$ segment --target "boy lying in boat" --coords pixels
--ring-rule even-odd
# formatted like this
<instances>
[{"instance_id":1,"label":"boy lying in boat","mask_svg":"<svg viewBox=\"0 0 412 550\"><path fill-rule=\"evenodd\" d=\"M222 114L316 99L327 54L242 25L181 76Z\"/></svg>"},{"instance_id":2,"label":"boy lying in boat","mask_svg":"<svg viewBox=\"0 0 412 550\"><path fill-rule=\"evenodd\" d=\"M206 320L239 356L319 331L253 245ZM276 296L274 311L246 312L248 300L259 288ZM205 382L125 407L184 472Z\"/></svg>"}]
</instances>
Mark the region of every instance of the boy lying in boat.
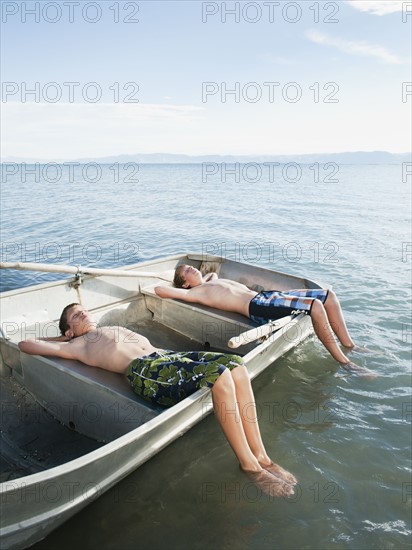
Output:
<instances>
[{"instance_id":1,"label":"boy lying in boat","mask_svg":"<svg viewBox=\"0 0 412 550\"><path fill-rule=\"evenodd\" d=\"M376 376L371 370L358 366L349 360L337 344L333 333L335 333L343 347L349 350L368 351L355 345L348 332L338 298L332 290L318 289L291 290L282 292L273 290L257 292L238 282L226 279L219 279L217 273L209 273L205 276L197 269L188 265L181 265L175 270L174 287L156 286L155 293L162 298L173 298L204 305L227 311L239 313L249 318L257 324L262 324L296 313L310 314L316 335L333 357L347 371L363 376L371 378Z\"/></svg>"},{"instance_id":2,"label":"boy lying in boat","mask_svg":"<svg viewBox=\"0 0 412 550\"><path fill-rule=\"evenodd\" d=\"M215 413L226 437L239 461L240 467L261 490L271 496L286 496L294 494L293 486L298 482L293 475L271 461L263 445L256 415L250 418L255 402L248 372L241 356L209 352L170 352L153 347L147 338L123 327L97 327L86 309L77 302L64 307L59 324L62 337L20 341L19 348L26 353L78 360L88 365L127 375L135 393L154 403L169 406L175 404L202 387L211 387Z\"/></svg>"}]
</instances>

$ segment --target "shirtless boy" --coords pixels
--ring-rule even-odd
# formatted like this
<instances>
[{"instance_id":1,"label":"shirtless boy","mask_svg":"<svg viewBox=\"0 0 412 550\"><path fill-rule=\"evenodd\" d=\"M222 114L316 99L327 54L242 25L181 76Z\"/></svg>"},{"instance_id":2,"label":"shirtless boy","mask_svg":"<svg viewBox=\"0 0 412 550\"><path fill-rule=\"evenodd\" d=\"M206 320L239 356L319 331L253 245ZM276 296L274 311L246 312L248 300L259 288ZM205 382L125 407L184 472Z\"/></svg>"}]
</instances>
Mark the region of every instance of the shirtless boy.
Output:
<instances>
[{"instance_id":1,"label":"shirtless boy","mask_svg":"<svg viewBox=\"0 0 412 550\"><path fill-rule=\"evenodd\" d=\"M59 322L62 337L20 341L19 346L21 351L31 354L53 356L81 361L87 365L126 375L136 394L150 401L167 406L175 404L202 387L211 387L215 413L226 437L239 461L240 468L262 491L271 496L286 496L294 494L293 487L297 482L293 475L271 461L264 447L259 429L253 392L246 367L240 356L207 352L172 352L155 348L146 337L122 327L97 327L86 309L78 303L68 305L63 311ZM256 413L251 420L250 406Z\"/></svg>"},{"instance_id":2,"label":"shirtless boy","mask_svg":"<svg viewBox=\"0 0 412 550\"><path fill-rule=\"evenodd\" d=\"M198 269L188 265L181 265L175 270L174 287L155 286L156 294L164 298L175 298L241 314L260 324L297 312L303 312L310 315L316 334L335 360L339 362L344 369L362 376L371 377L376 376L369 370L358 366L351 362L338 346L333 334L335 334L343 346L349 350L360 349L356 347L348 332L338 298L332 290L316 289L293 290L284 292L274 291L264 291L259 293L236 281L225 279L219 279L217 273L210 273L204 276Z\"/></svg>"}]
</instances>

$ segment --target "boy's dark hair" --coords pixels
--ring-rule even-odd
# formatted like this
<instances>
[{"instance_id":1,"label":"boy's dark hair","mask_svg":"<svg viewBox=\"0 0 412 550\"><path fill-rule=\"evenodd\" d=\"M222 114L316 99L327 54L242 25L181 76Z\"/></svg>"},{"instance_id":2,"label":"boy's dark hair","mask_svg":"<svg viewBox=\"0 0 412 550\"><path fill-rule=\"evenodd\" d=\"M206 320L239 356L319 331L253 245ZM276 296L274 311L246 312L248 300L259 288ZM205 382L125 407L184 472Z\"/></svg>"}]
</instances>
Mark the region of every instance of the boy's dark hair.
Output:
<instances>
[{"instance_id":1,"label":"boy's dark hair","mask_svg":"<svg viewBox=\"0 0 412 550\"><path fill-rule=\"evenodd\" d=\"M61 332L62 335L65 335L66 331L70 328L68 323L67 320L68 315L70 310L74 307L82 304L76 303L71 303L64 308L61 314L59 322L59 328Z\"/></svg>"},{"instance_id":2,"label":"boy's dark hair","mask_svg":"<svg viewBox=\"0 0 412 550\"><path fill-rule=\"evenodd\" d=\"M176 268L174 277L173 282L174 286L178 288L183 288L184 283L185 285L185 280L181 274L185 267L185 265L182 265L177 268Z\"/></svg>"}]
</instances>

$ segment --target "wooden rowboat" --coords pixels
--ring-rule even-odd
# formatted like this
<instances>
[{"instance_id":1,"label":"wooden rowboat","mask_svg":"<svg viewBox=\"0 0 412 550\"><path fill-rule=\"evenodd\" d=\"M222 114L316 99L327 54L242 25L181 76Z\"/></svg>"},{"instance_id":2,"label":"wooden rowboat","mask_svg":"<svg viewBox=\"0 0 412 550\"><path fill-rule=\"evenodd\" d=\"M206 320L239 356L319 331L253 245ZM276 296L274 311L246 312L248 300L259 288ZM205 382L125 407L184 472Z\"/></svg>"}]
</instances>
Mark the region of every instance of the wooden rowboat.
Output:
<instances>
[{"instance_id":1,"label":"wooden rowboat","mask_svg":"<svg viewBox=\"0 0 412 550\"><path fill-rule=\"evenodd\" d=\"M24 548L37 542L197 423L212 410L210 389L202 389L168 410L139 399L132 391L125 376L88 367L79 362L50 357L30 356L21 352L16 344L23 339L58 335L57 324L62 308L69 303L78 302L86 306L100 325L125 326L150 337L152 344L161 348L188 350L210 349L238 353L243 355L252 379L305 338L312 331L310 319L302 314L255 328L248 319L239 315L175 300L159 299L153 289L158 284L170 284L177 264L188 263L206 272L217 271L221 277L237 280L256 290L267 289L320 288L316 282L213 256L184 254L128 266L121 270L82 270L71 267L75 277L7 292L1 294L1 368L2 410L1 423L2 447L0 548ZM3 268L21 269L28 266L1 264Z\"/></svg>"}]
</instances>

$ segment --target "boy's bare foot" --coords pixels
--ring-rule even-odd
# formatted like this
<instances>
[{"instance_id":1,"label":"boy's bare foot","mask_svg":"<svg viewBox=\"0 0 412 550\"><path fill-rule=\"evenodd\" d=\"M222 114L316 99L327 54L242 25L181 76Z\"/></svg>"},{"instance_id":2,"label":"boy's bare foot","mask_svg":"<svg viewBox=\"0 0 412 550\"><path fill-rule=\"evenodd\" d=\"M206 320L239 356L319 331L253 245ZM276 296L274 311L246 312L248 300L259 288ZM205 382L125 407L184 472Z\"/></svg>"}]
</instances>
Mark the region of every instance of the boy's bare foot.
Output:
<instances>
[{"instance_id":1,"label":"boy's bare foot","mask_svg":"<svg viewBox=\"0 0 412 550\"><path fill-rule=\"evenodd\" d=\"M272 462L271 461L269 465L265 465L261 463L260 464L263 468L273 475L278 477L282 479L288 483L293 485L297 484L297 480L294 475L287 471L285 469L278 465Z\"/></svg>"},{"instance_id":2,"label":"boy's bare foot","mask_svg":"<svg viewBox=\"0 0 412 550\"><path fill-rule=\"evenodd\" d=\"M372 371L366 368L362 367L359 366L352 362L347 362L349 363L340 363L341 367L347 371L353 374L355 374L362 377L372 379L377 377L378 375Z\"/></svg>"},{"instance_id":3,"label":"boy's bare foot","mask_svg":"<svg viewBox=\"0 0 412 550\"><path fill-rule=\"evenodd\" d=\"M262 490L262 492L272 497L285 497L293 495L294 493L293 487L282 479L273 475L263 468L261 471L249 471L241 468L242 472L244 472L251 481L253 483Z\"/></svg>"}]
</instances>

